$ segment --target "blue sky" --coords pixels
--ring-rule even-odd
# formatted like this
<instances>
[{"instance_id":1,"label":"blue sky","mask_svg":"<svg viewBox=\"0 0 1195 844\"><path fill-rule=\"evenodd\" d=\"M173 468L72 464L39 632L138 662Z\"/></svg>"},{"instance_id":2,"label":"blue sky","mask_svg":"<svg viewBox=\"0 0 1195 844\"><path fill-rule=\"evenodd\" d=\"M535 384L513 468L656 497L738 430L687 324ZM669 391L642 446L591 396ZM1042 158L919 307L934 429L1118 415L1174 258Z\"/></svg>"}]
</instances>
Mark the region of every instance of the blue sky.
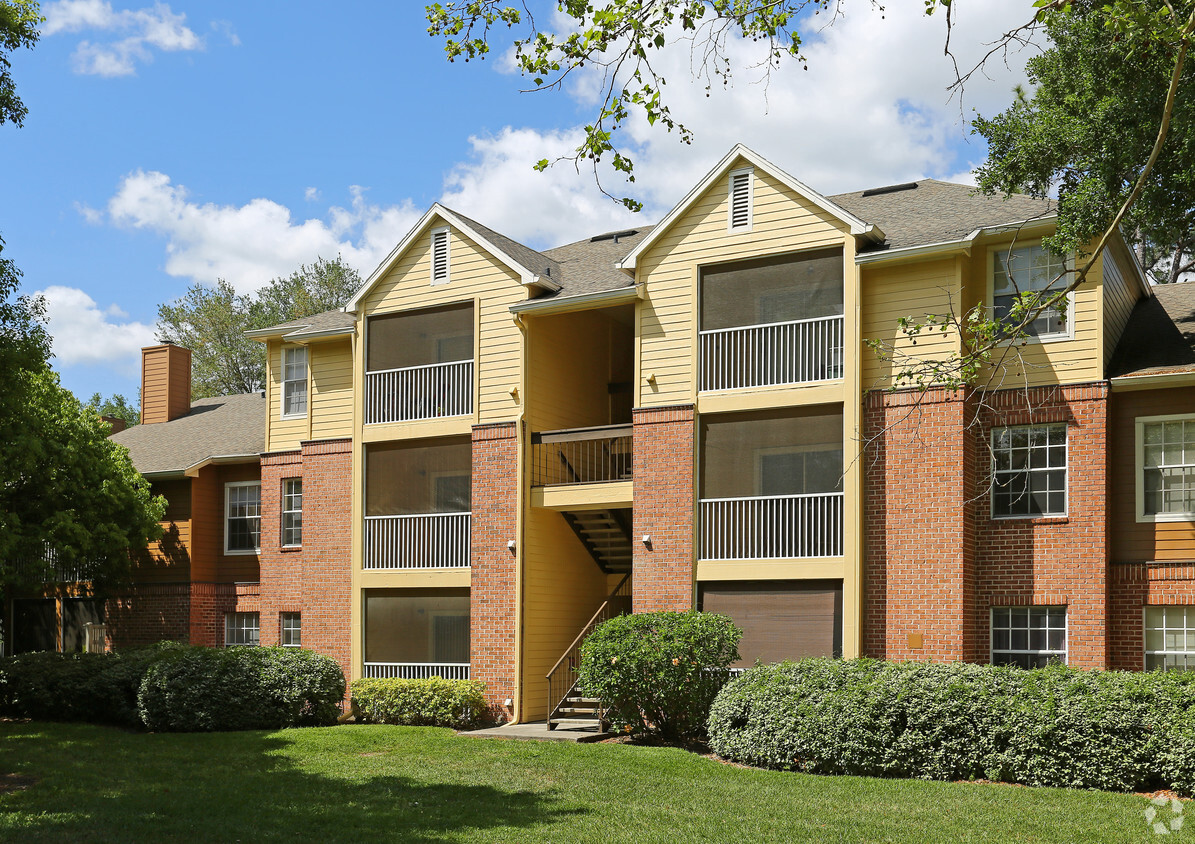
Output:
<instances>
[{"instance_id":1,"label":"blue sky","mask_svg":"<svg viewBox=\"0 0 1195 844\"><path fill-rule=\"evenodd\" d=\"M80 395L138 392L138 347L153 341L157 305L179 297L190 285L225 278L245 292L317 258L340 254L366 276L431 202L439 200L531 246L547 247L634 222L596 191L591 177L560 166L541 176L530 169L535 160L568 151L590 113L594 78L583 73L562 92L525 94L500 51L485 63L447 64L440 45L426 34L422 3L184 2L61 0L42 5L47 21L36 49L13 54L13 72L29 113L24 128L0 127L8 162L0 195L0 229L5 252L24 273L25 290L46 295L57 368L65 385ZM990 114L1009 102L1012 85L1023 80L1023 53L970 86L963 104L946 96L952 66L942 56L942 21L923 19L914 1L881 15L859 0L847 4L848 15L808 41L809 72L789 64L764 87L745 69L727 90L692 80L689 46L671 42L661 58L674 110L698 135L692 147L635 120L624 139L638 164L637 190L649 222L659 217L736 142L746 143L819 191L831 193L925 177L963 180L984 154L964 123L973 108ZM971 0L953 40L965 61L1001 32L1032 14L1028 1ZM732 40L729 53L740 63L750 63L755 47Z\"/></svg>"}]
</instances>

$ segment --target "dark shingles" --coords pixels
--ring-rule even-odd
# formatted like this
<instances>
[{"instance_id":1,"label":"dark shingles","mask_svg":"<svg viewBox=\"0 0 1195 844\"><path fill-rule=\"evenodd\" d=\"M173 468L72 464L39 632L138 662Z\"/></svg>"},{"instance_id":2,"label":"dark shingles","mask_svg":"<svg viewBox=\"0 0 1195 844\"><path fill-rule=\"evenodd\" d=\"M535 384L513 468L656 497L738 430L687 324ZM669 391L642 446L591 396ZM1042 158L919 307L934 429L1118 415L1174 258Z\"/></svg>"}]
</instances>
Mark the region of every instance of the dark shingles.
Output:
<instances>
[{"instance_id":1,"label":"dark shingles","mask_svg":"<svg viewBox=\"0 0 1195 844\"><path fill-rule=\"evenodd\" d=\"M458 212L451 212L475 230L478 234L533 274L547 277L559 284L560 267L553 259L493 230Z\"/></svg>"},{"instance_id":2,"label":"dark shingles","mask_svg":"<svg viewBox=\"0 0 1195 844\"><path fill-rule=\"evenodd\" d=\"M134 426L112 436L110 440L128 448L135 468L143 474L179 472L207 458L232 455L259 454L264 451L266 401L261 392L201 399L192 403L191 410L185 415L169 422Z\"/></svg>"},{"instance_id":3,"label":"dark shingles","mask_svg":"<svg viewBox=\"0 0 1195 844\"><path fill-rule=\"evenodd\" d=\"M886 236L885 247L892 249L958 240L978 228L1018 223L1055 212L1055 207L1052 201L1017 194L1006 198L1001 195L989 196L977 193L974 187L927 179L916 182L917 188L863 196L866 191L835 195L827 198L863 220L879 227Z\"/></svg>"},{"instance_id":4,"label":"dark shingles","mask_svg":"<svg viewBox=\"0 0 1195 844\"><path fill-rule=\"evenodd\" d=\"M622 231L634 233L623 234L620 230L616 239L608 233L550 249L545 253L560 264L563 280L563 289L554 296L558 298L617 289L634 285L634 275L617 268L616 263L624 258L654 227L646 225Z\"/></svg>"},{"instance_id":5,"label":"dark shingles","mask_svg":"<svg viewBox=\"0 0 1195 844\"><path fill-rule=\"evenodd\" d=\"M1195 369L1195 282L1153 286L1154 296L1140 300L1135 307L1118 344L1109 366L1110 377L1184 371Z\"/></svg>"}]
</instances>

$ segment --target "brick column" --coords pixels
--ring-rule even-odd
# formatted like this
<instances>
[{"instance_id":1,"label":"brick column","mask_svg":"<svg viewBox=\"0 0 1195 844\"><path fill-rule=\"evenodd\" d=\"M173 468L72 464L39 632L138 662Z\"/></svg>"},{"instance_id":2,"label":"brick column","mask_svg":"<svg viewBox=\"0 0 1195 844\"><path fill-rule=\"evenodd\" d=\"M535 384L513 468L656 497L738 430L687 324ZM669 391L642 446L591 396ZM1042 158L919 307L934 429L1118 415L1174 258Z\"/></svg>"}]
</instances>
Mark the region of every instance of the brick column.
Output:
<instances>
[{"instance_id":1,"label":"brick column","mask_svg":"<svg viewBox=\"0 0 1195 844\"><path fill-rule=\"evenodd\" d=\"M502 705L505 699L514 697L517 671L515 641L518 626L516 584L517 555L508 548L508 541L517 540L519 496L518 483L518 428L515 422L474 426L472 434L472 474L471 587L470 600L471 634L470 652L471 678L484 682L492 716L503 720Z\"/></svg>"},{"instance_id":2,"label":"brick column","mask_svg":"<svg viewBox=\"0 0 1195 844\"><path fill-rule=\"evenodd\" d=\"M633 518L633 612L644 612L666 610L681 612L693 607L694 557L693 539L694 523L694 438L695 418L693 405L634 409L633 472L635 495ZM644 535L651 536L651 548L646 547L641 540Z\"/></svg>"},{"instance_id":3,"label":"brick column","mask_svg":"<svg viewBox=\"0 0 1195 844\"><path fill-rule=\"evenodd\" d=\"M260 645L279 645L280 634L279 617L280 612L302 611L301 596L303 573L303 549L281 549L281 505L283 479L304 477L303 453L297 450L264 454L261 460L261 506L262 524L259 574L261 589L261 614ZM305 514L305 541L309 539Z\"/></svg>"}]
</instances>

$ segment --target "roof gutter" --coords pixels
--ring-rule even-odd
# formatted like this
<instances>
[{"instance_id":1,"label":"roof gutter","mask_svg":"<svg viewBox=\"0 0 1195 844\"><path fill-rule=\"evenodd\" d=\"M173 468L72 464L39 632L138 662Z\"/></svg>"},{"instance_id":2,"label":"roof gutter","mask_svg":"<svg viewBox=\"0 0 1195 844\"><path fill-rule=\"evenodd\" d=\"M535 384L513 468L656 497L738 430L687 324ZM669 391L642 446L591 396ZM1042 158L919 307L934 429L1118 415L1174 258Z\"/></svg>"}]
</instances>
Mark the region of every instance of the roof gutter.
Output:
<instances>
[{"instance_id":1,"label":"roof gutter","mask_svg":"<svg viewBox=\"0 0 1195 844\"><path fill-rule=\"evenodd\" d=\"M977 240L982 237L1011 232L1028 232L1036 235L1038 229L1050 227L1056 223L1057 214L1052 214L1023 221L982 227L975 229L960 239L866 253L858 254L855 260L857 265L905 260L940 255L945 256L961 252L968 254Z\"/></svg>"},{"instance_id":2,"label":"roof gutter","mask_svg":"<svg viewBox=\"0 0 1195 844\"><path fill-rule=\"evenodd\" d=\"M240 464L260 461L260 453L248 453L244 454L222 455L205 458L193 464L182 471L182 475L191 478L197 477L200 470L210 465Z\"/></svg>"},{"instance_id":3,"label":"roof gutter","mask_svg":"<svg viewBox=\"0 0 1195 844\"><path fill-rule=\"evenodd\" d=\"M1138 390L1195 386L1195 371L1189 370L1159 373L1141 375L1128 375L1115 377L1110 380L1112 391L1117 392L1126 392Z\"/></svg>"},{"instance_id":4,"label":"roof gutter","mask_svg":"<svg viewBox=\"0 0 1195 844\"><path fill-rule=\"evenodd\" d=\"M632 303L644 297L641 284L628 287L552 299L541 301L532 299L517 303L509 307L510 312L517 315L524 314L530 316L572 312Z\"/></svg>"}]
</instances>

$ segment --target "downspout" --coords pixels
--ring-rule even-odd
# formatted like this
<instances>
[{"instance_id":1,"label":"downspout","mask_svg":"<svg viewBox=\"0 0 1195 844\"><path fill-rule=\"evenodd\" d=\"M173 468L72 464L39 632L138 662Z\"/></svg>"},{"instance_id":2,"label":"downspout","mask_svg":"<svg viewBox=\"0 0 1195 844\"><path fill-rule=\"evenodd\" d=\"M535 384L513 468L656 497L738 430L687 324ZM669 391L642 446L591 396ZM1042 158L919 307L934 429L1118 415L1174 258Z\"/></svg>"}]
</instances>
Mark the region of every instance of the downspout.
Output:
<instances>
[{"instance_id":1,"label":"downspout","mask_svg":"<svg viewBox=\"0 0 1195 844\"><path fill-rule=\"evenodd\" d=\"M516 417L517 453L516 482L517 488L515 578L516 610L515 653L515 705L511 725L520 724L524 710L523 678L524 674L524 624L525 600L524 555L526 526L525 509L528 496L525 487L527 480L525 465L527 458L525 422L527 369L528 357L527 328L521 314L514 314L513 319L522 336L522 365L520 370L518 408Z\"/></svg>"}]
</instances>

